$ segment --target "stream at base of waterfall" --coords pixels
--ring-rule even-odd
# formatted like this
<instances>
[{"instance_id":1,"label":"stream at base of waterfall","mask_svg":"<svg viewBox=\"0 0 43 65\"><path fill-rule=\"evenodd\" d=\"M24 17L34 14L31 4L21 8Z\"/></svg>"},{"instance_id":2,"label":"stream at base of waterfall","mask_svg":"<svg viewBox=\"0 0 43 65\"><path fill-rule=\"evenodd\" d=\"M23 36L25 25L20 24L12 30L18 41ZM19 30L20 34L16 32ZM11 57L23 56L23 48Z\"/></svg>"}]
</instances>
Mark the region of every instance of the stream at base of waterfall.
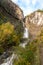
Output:
<instances>
[{"instance_id":1,"label":"stream at base of waterfall","mask_svg":"<svg viewBox=\"0 0 43 65\"><path fill-rule=\"evenodd\" d=\"M12 57L8 57L3 64L0 65L12 65L13 64L13 60L18 57L17 56L17 55L13 53L11 56Z\"/></svg>"}]
</instances>

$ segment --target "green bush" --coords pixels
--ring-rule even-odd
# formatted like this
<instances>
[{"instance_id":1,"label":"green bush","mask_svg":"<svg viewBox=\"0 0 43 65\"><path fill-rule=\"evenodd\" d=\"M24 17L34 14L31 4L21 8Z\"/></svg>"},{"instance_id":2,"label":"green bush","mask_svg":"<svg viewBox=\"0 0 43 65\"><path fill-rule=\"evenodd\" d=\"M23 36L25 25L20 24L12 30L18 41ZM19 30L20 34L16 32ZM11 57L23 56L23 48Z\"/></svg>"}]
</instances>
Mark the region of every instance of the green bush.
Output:
<instances>
[{"instance_id":1,"label":"green bush","mask_svg":"<svg viewBox=\"0 0 43 65\"><path fill-rule=\"evenodd\" d=\"M29 65L31 64L27 61L21 58L16 62L15 61L14 65Z\"/></svg>"},{"instance_id":2,"label":"green bush","mask_svg":"<svg viewBox=\"0 0 43 65\"><path fill-rule=\"evenodd\" d=\"M0 55L4 52L4 48L0 46Z\"/></svg>"},{"instance_id":3,"label":"green bush","mask_svg":"<svg viewBox=\"0 0 43 65\"><path fill-rule=\"evenodd\" d=\"M27 48L17 47L16 46L15 51L18 56L19 59L16 61L17 64L15 64L15 62L13 63L16 65L30 65L28 64L33 65L34 65L35 59L35 54L37 50L37 46L32 42L30 43L28 43L30 44L25 47ZM21 59L23 60L20 60ZM19 64L19 63L20 63L21 64Z\"/></svg>"}]
</instances>

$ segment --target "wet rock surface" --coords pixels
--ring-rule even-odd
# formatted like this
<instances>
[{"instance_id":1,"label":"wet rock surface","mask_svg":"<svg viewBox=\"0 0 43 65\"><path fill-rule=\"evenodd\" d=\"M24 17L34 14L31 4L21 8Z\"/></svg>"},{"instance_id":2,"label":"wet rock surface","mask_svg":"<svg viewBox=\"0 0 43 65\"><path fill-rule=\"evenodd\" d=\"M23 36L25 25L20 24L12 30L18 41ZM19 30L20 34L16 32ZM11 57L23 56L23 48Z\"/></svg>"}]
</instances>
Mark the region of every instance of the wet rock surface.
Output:
<instances>
[{"instance_id":1,"label":"wet rock surface","mask_svg":"<svg viewBox=\"0 0 43 65\"><path fill-rule=\"evenodd\" d=\"M13 51L8 51L4 52L1 56L0 54L0 64L2 64L7 58L11 56L12 52Z\"/></svg>"}]
</instances>

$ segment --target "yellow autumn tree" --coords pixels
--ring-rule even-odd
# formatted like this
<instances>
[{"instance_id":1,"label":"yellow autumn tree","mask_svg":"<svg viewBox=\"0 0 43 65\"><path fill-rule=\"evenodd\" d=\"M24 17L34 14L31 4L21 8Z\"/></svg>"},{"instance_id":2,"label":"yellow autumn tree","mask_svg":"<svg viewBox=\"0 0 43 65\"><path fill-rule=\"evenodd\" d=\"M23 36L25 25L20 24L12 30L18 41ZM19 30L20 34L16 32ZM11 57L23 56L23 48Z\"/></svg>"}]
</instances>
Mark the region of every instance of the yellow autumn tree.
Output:
<instances>
[{"instance_id":1,"label":"yellow autumn tree","mask_svg":"<svg viewBox=\"0 0 43 65\"><path fill-rule=\"evenodd\" d=\"M3 46L7 48L7 46L8 46L11 45L9 46L16 45L19 43L19 39L17 35L15 30L14 25L13 25L9 22L5 23L4 22L1 26L0 24L0 46Z\"/></svg>"}]
</instances>

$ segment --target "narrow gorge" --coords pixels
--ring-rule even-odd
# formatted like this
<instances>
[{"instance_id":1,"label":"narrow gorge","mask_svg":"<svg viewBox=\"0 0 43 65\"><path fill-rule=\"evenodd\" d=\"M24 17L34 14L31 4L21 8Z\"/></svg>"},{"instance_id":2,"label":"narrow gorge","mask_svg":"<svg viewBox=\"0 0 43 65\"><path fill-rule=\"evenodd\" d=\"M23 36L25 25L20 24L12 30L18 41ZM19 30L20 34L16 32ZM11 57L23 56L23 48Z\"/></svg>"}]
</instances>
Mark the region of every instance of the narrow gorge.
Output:
<instances>
[{"instance_id":1,"label":"narrow gorge","mask_svg":"<svg viewBox=\"0 0 43 65\"><path fill-rule=\"evenodd\" d=\"M14 3L10 0L0 0L0 65L43 65L43 10L37 10L30 14L31 15L24 16L24 14L22 10L18 5Z\"/></svg>"}]
</instances>

